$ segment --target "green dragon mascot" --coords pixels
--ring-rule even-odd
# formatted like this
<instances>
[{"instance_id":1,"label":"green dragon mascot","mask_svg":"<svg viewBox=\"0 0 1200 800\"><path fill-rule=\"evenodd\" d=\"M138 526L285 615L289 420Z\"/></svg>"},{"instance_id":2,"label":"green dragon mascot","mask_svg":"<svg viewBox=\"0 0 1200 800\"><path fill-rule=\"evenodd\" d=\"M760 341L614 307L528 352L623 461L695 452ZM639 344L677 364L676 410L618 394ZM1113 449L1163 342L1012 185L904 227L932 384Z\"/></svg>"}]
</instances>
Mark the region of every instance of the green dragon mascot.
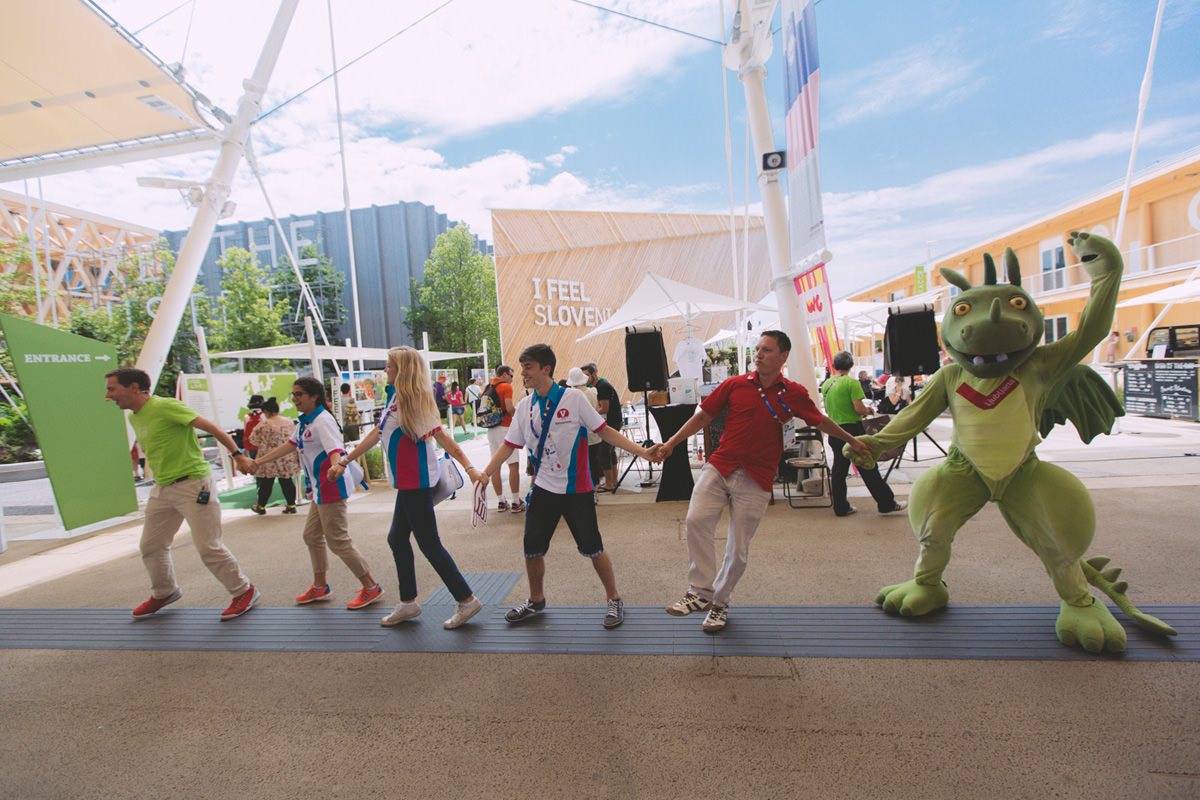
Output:
<instances>
[{"instance_id":1,"label":"green dragon mascot","mask_svg":"<svg viewBox=\"0 0 1200 800\"><path fill-rule=\"evenodd\" d=\"M1065 469L1038 459L1034 448L1054 425L1070 419L1085 442L1110 430L1115 417L1124 413L1113 392L1095 372L1079 363L1110 332L1124 264L1116 246L1103 237L1072 231L1069 243L1092 279L1092 289L1077 330L1052 343L1039 346L1044 330L1042 314L1029 294L1020 287L1020 267L1011 247L1003 254L1009 283L997 283L995 263L985 254L985 284L973 288L962 274L942 267L941 274L961 290L940 327L943 346L954 362L939 368L913 402L876 435L859 437L871 447L875 458L915 437L948 408L955 427L946 462L923 473L913 486L907 513L921 548L912 580L883 588L875 599L887 612L920 616L948 604L950 592L942 579L957 531L989 501L994 502L1008 526L1042 561L1062 601L1055 629L1061 643L1094 652L1124 652L1127 634L1108 609L1089 593L1088 582L1098 587L1143 628L1170 635L1176 634L1169 625L1137 610L1126 596L1127 585L1105 558L1082 559L1095 533L1095 508L1083 483ZM875 459L859 456L846 447L846 456L861 467L872 467Z\"/></svg>"}]
</instances>

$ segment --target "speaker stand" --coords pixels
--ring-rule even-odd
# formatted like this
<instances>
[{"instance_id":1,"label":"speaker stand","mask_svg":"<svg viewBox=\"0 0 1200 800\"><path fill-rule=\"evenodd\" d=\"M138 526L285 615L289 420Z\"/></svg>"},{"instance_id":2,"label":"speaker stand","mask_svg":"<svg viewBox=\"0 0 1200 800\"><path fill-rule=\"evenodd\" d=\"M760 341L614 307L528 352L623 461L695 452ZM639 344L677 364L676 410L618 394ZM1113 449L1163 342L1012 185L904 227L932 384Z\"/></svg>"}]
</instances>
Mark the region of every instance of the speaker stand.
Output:
<instances>
[{"instance_id":1,"label":"speaker stand","mask_svg":"<svg viewBox=\"0 0 1200 800\"><path fill-rule=\"evenodd\" d=\"M653 443L649 436L649 427L650 417L648 401L648 389L644 393L644 404L646 440L640 444L648 449ZM645 488L654 486L658 483L654 478L654 462L647 460L648 470L646 479L640 482L639 486ZM627 475L640 459L637 455L633 457L619 478L617 483L613 490L614 494L621 485Z\"/></svg>"}]
</instances>

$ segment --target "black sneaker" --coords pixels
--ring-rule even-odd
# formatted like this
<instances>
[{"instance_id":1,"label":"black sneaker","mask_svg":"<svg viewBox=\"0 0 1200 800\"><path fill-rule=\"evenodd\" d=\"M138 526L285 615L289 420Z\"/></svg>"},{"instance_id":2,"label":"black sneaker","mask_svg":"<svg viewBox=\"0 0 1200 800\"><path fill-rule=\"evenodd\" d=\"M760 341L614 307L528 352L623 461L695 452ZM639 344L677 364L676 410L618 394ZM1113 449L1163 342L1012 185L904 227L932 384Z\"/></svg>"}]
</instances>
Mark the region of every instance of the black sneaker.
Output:
<instances>
[{"instance_id":1,"label":"black sneaker","mask_svg":"<svg viewBox=\"0 0 1200 800\"><path fill-rule=\"evenodd\" d=\"M509 610L505 615L505 619L510 623L520 623L542 612L546 606L546 600L535 602L530 599L528 599L520 605Z\"/></svg>"},{"instance_id":2,"label":"black sneaker","mask_svg":"<svg viewBox=\"0 0 1200 800\"><path fill-rule=\"evenodd\" d=\"M623 600L619 599L609 600L607 604L607 612L602 625L607 629L612 629L621 625L624 620L624 611Z\"/></svg>"}]
</instances>

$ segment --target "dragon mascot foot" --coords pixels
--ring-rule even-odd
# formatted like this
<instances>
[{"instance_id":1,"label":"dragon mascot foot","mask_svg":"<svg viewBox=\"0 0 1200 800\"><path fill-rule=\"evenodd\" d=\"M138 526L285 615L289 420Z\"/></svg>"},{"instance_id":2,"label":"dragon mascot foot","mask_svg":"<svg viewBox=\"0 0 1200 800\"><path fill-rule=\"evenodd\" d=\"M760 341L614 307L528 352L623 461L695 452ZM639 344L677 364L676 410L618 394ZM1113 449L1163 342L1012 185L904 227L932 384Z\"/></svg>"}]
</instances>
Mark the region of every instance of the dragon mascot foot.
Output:
<instances>
[{"instance_id":1,"label":"dragon mascot foot","mask_svg":"<svg viewBox=\"0 0 1200 800\"><path fill-rule=\"evenodd\" d=\"M1068 646L1080 646L1089 653L1123 653L1126 647L1126 632L1104 604L1093 598L1090 605L1081 607L1062 602L1055 627L1056 634L1061 643Z\"/></svg>"},{"instance_id":2,"label":"dragon mascot foot","mask_svg":"<svg viewBox=\"0 0 1200 800\"><path fill-rule=\"evenodd\" d=\"M946 606L949 600L948 588L941 582L935 585L918 584L914 579L900 584L885 587L876 595L875 602L889 613L897 613L903 616L920 616Z\"/></svg>"}]
</instances>

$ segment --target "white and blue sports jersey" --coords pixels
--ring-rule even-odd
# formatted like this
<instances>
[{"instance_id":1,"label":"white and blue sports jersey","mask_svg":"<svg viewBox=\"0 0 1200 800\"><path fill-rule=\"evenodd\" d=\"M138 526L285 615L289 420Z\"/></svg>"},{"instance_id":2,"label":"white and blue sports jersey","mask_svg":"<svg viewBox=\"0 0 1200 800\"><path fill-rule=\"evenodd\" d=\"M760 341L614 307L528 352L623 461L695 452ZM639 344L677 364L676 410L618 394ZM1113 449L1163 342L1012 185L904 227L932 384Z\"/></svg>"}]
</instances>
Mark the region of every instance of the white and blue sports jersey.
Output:
<instances>
[{"instance_id":1,"label":"white and blue sports jersey","mask_svg":"<svg viewBox=\"0 0 1200 800\"><path fill-rule=\"evenodd\" d=\"M565 388L555 384L550 391L550 397L561 396L553 417L534 484L554 494L573 494L591 492L594 488L589 469L587 431L600 432L606 425L606 421L595 409L585 394L575 388ZM535 393L522 397L513 413L512 423L505 436L505 443L515 448L526 447L531 458L536 458L546 400Z\"/></svg>"},{"instance_id":2,"label":"white and blue sports jersey","mask_svg":"<svg viewBox=\"0 0 1200 800\"><path fill-rule=\"evenodd\" d=\"M353 483L348 471L343 473L337 480L329 480L328 471L345 452L342 434L331 413L322 406L312 412L300 416L300 423L289 441L297 447L309 485L312 489L314 501L319 504L332 503L347 498L353 491Z\"/></svg>"}]
</instances>

